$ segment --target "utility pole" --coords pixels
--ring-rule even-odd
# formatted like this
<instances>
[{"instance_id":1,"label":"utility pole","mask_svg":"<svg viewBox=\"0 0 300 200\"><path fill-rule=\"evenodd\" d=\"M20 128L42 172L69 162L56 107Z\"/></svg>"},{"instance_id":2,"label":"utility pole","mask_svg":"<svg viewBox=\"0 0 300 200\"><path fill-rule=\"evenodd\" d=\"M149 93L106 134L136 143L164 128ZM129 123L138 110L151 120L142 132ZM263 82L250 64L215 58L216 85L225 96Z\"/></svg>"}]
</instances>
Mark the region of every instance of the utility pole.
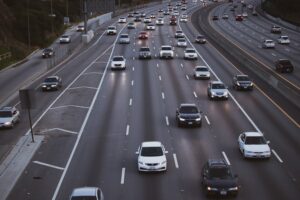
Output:
<instances>
[{"instance_id":1,"label":"utility pole","mask_svg":"<svg viewBox=\"0 0 300 200\"><path fill-rule=\"evenodd\" d=\"M28 48L30 51L31 47L31 42L30 27L30 22L29 7L29 1L31 0L27 0L26 4L27 2L27 27L28 31L27 29L28 39Z\"/></svg>"},{"instance_id":2,"label":"utility pole","mask_svg":"<svg viewBox=\"0 0 300 200\"><path fill-rule=\"evenodd\" d=\"M84 33L87 34L87 13L88 15L87 10L87 0L84 0L84 6L83 7L84 11L83 9L84 15Z\"/></svg>"}]
</instances>

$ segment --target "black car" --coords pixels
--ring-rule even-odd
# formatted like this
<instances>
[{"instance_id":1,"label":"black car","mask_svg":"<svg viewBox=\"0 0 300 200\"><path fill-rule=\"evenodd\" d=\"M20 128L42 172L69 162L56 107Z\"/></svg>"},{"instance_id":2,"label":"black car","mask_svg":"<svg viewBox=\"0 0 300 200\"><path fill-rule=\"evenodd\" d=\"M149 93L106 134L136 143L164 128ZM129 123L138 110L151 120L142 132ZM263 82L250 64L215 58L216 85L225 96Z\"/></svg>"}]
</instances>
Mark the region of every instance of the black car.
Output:
<instances>
[{"instance_id":1,"label":"black car","mask_svg":"<svg viewBox=\"0 0 300 200\"><path fill-rule=\"evenodd\" d=\"M212 18L212 20L219 20L219 17L216 15L215 14Z\"/></svg>"},{"instance_id":2,"label":"black car","mask_svg":"<svg viewBox=\"0 0 300 200\"><path fill-rule=\"evenodd\" d=\"M47 48L43 50L42 54L42 58L46 58L51 57L55 55L55 53L53 49L54 48Z\"/></svg>"},{"instance_id":3,"label":"black car","mask_svg":"<svg viewBox=\"0 0 300 200\"><path fill-rule=\"evenodd\" d=\"M294 67L291 62L290 60L286 59L280 59L275 62L275 67L276 71L281 72L281 73L286 72L290 73L293 72L294 68Z\"/></svg>"},{"instance_id":4,"label":"black car","mask_svg":"<svg viewBox=\"0 0 300 200\"><path fill-rule=\"evenodd\" d=\"M206 43L206 39L205 38L203 35L198 35L195 40L195 42L201 44L205 44Z\"/></svg>"},{"instance_id":5,"label":"black car","mask_svg":"<svg viewBox=\"0 0 300 200\"><path fill-rule=\"evenodd\" d=\"M253 90L253 83L249 78L247 75L235 75L233 78L233 88L237 90Z\"/></svg>"},{"instance_id":6,"label":"black car","mask_svg":"<svg viewBox=\"0 0 300 200\"><path fill-rule=\"evenodd\" d=\"M49 76L51 77L47 77L42 84L42 91L57 90L61 87L62 87L62 79L60 77L56 76Z\"/></svg>"},{"instance_id":7,"label":"black car","mask_svg":"<svg viewBox=\"0 0 300 200\"><path fill-rule=\"evenodd\" d=\"M236 196L238 193L239 188L238 186L237 179L237 175L233 175L230 165L229 165L222 159L209 159L205 164L202 170L202 185L206 195L208 196L213 195L227 196L229 195Z\"/></svg>"},{"instance_id":8,"label":"black car","mask_svg":"<svg viewBox=\"0 0 300 200\"><path fill-rule=\"evenodd\" d=\"M151 53L150 48L145 46L146 47L141 47L139 51L139 59L151 59Z\"/></svg>"},{"instance_id":9,"label":"black car","mask_svg":"<svg viewBox=\"0 0 300 200\"><path fill-rule=\"evenodd\" d=\"M279 34L283 31L281 31L281 27L277 26L278 25L273 25L271 28L271 33L278 34Z\"/></svg>"},{"instance_id":10,"label":"black car","mask_svg":"<svg viewBox=\"0 0 300 200\"><path fill-rule=\"evenodd\" d=\"M175 19L171 19L170 21L170 25L177 25L177 21Z\"/></svg>"},{"instance_id":11,"label":"black car","mask_svg":"<svg viewBox=\"0 0 300 200\"><path fill-rule=\"evenodd\" d=\"M135 17L134 21L137 22L141 22L141 18L139 17Z\"/></svg>"},{"instance_id":12,"label":"black car","mask_svg":"<svg viewBox=\"0 0 300 200\"><path fill-rule=\"evenodd\" d=\"M198 107L194 104L188 104L184 103L186 104L181 104L179 108L176 111L176 120L179 128L180 127L184 125L187 126L196 126L201 127L202 125L202 117L200 112L199 111Z\"/></svg>"}]
</instances>

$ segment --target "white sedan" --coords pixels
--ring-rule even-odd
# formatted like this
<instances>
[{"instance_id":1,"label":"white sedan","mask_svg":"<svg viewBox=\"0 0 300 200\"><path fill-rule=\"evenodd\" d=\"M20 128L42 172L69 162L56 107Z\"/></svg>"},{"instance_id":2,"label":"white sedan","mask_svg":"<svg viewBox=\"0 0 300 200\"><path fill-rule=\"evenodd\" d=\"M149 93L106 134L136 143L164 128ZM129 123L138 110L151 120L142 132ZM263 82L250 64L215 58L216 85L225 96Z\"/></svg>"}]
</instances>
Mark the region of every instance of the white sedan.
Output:
<instances>
[{"instance_id":1,"label":"white sedan","mask_svg":"<svg viewBox=\"0 0 300 200\"><path fill-rule=\"evenodd\" d=\"M241 134L240 135L238 139L239 148L241 152L245 158L270 158L271 154L271 151L269 145L268 146L269 142L268 140L267 142L262 133L256 132L245 132Z\"/></svg>"},{"instance_id":2,"label":"white sedan","mask_svg":"<svg viewBox=\"0 0 300 200\"><path fill-rule=\"evenodd\" d=\"M120 17L118 21L118 23L126 23L126 18L124 17Z\"/></svg>"},{"instance_id":3,"label":"white sedan","mask_svg":"<svg viewBox=\"0 0 300 200\"><path fill-rule=\"evenodd\" d=\"M184 59L193 59L197 60L198 56L196 50L192 48L186 48L184 52Z\"/></svg>"},{"instance_id":4,"label":"white sedan","mask_svg":"<svg viewBox=\"0 0 300 200\"><path fill-rule=\"evenodd\" d=\"M267 39L263 41L262 47L265 48L275 48L275 42L273 40Z\"/></svg>"},{"instance_id":5,"label":"white sedan","mask_svg":"<svg viewBox=\"0 0 300 200\"><path fill-rule=\"evenodd\" d=\"M146 171L144 172L151 171L166 171L167 169L167 162L166 155L164 154L168 153L165 149L161 142L157 141L149 141L147 142L143 142L138 149L139 150L135 153L138 154L138 171Z\"/></svg>"},{"instance_id":6,"label":"white sedan","mask_svg":"<svg viewBox=\"0 0 300 200\"><path fill-rule=\"evenodd\" d=\"M155 25L151 24L149 24L146 26L146 30L155 30Z\"/></svg>"},{"instance_id":7,"label":"white sedan","mask_svg":"<svg viewBox=\"0 0 300 200\"><path fill-rule=\"evenodd\" d=\"M180 47L187 47L187 42L185 38L179 38L177 41L177 46Z\"/></svg>"},{"instance_id":8,"label":"white sedan","mask_svg":"<svg viewBox=\"0 0 300 200\"><path fill-rule=\"evenodd\" d=\"M288 36L284 35L282 37L281 35L278 39L278 43L281 44L290 44L290 40Z\"/></svg>"},{"instance_id":9,"label":"white sedan","mask_svg":"<svg viewBox=\"0 0 300 200\"><path fill-rule=\"evenodd\" d=\"M126 59L122 56L114 56L112 59L111 64L111 68L112 70L117 69L125 69L126 67Z\"/></svg>"}]
</instances>

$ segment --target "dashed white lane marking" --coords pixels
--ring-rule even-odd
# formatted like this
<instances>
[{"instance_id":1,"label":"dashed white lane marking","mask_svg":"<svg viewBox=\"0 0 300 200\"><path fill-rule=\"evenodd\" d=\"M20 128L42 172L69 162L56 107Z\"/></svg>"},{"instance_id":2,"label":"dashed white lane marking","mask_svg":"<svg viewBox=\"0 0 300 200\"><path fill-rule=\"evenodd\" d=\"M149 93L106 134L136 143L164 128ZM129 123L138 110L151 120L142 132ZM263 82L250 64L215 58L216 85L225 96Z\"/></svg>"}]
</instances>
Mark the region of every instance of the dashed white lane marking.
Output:
<instances>
[{"instance_id":1,"label":"dashed white lane marking","mask_svg":"<svg viewBox=\"0 0 300 200\"><path fill-rule=\"evenodd\" d=\"M169 126L169 121L168 116L165 117L166 123L166 125Z\"/></svg>"},{"instance_id":2,"label":"dashed white lane marking","mask_svg":"<svg viewBox=\"0 0 300 200\"><path fill-rule=\"evenodd\" d=\"M183 69L183 64L182 63L180 64Z\"/></svg>"},{"instance_id":3,"label":"dashed white lane marking","mask_svg":"<svg viewBox=\"0 0 300 200\"><path fill-rule=\"evenodd\" d=\"M189 80L189 76L187 75L186 74L186 79Z\"/></svg>"},{"instance_id":4,"label":"dashed white lane marking","mask_svg":"<svg viewBox=\"0 0 300 200\"><path fill-rule=\"evenodd\" d=\"M128 136L129 135L130 127L131 126L127 125L126 130L126 136Z\"/></svg>"},{"instance_id":5,"label":"dashed white lane marking","mask_svg":"<svg viewBox=\"0 0 300 200\"><path fill-rule=\"evenodd\" d=\"M270 54L275 57L276 57L276 54L274 53Z\"/></svg>"},{"instance_id":6,"label":"dashed white lane marking","mask_svg":"<svg viewBox=\"0 0 300 200\"><path fill-rule=\"evenodd\" d=\"M59 106L50 108L49 110L57 109L70 107L81 108L85 109L89 109L89 107L74 105L65 105L63 106Z\"/></svg>"},{"instance_id":7,"label":"dashed white lane marking","mask_svg":"<svg viewBox=\"0 0 300 200\"><path fill-rule=\"evenodd\" d=\"M159 79L161 82L162 79L160 75L159 74Z\"/></svg>"},{"instance_id":8,"label":"dashed white lane marking","mask_svg":"<svg viewBox=\"0 0 300 200\"><path fill-rule=\"evenodd\" d=\"M132 67L132 71L136 70L134 69L136 68Z\"/></svg>"},{"instance_id":9,"label":"dashed white lane marking","mask_svg":"<svg viewBox=\"0 0 300 200\"><path fill-rule=\"evenodd\" d=\"M134 45L136 45L135 41L133 44Z\"/></svg>"},{"instance_id":10,"label":"dashed white lane marking","mask_svg":"<svg viewBox=\"0 0 300 200\"><path fill-rule=\"evenodd\" d=\"M90 89L97 90L97 88L93 87L83 86L79 86L81 87L76 87L68 88L68 90L82 89Z\"/></svg>"},{"instance_id":11,"label":"dashed white lane marking","mask_svg":"<svg viewBox=\"0 0 300 200\"><path fill-rule=\"evenodd\" d=\"M163 91L162 93L161 96L162 94L162 99L165 99L165 95Z\"/></svg>"},{"instance_id":12,"label":"dashed white lane marking","mask_svg":"<svg viewBox=\"0 0 300 200\"><path fill-rule=\"evenodd\" d=\"M158 62L156 66L157 66L158 69L159 66Z\"/></svg>"},{"instance_id":13,"label":"dashed white lane marking","mask_svg":"<svg viewBox=\"0 0 300 200\"><path fill-rule=\"evenodd\" d=\"M132 98L130 98L129 102L129 106L132 106Z\"/></svg>"},{"instance_id":14,"label":"dashed white lane marking","mask_svg":"<svg viewBox=\"0 0 300 200\"><path fill-rule=\"evenodd\" d=\"M193 93L195 98L197 98L197 95L195 91Z\"/></svg>"},{"instance_id":15,"label":"dashed white lane marking","mask_svg":"<svg viewBox=\"0 0 300 200\"><path fill-rule=\"evenodd\" d=\"M133 57L133 60L135 60L135 57Z\"/></svg>"},{"instance_id":16,"label":"dashed white lane marking","mask_svg":"<svg viewBox=\"0 0 300 200\"><path fill-rule=\"evenodd\" d=\"M127 169L123 168L122 167L121 176L121 182L119 183L124 184L125 180L125 170Z\"/></svg>"},{"instance_id":17,"label":"dashed white lane marking","mask_svg":"<svg viewBox=\"0 0 300 200\"><path fill-rule=\"evenodd\" d=\"M231 165L229 160L225 152L223 151L222 150L222 154L224 158L228 165Z\"/></svg>"},{"instance_id":18,"label":"dashed white lane marking","mask_svg":"<svg viewBox=\"0 0 300 200\"><path fill-rule=\"evenodd\" d=\"M290 50L291 49L285 48L285 51L289 52Z\"/></svg>"},{"instance_id":19,"label":"dashed white lane marking","mask_svg":"<svg viewBox=\"0 0 300 200\"><path fill-rule=\"evenodd\" d=\"M103 61L95 61L94 63L100 64L98 63L103 64L107 64L107 62ZM97 73L99 72L94 72ZM87 74L86 72L85 74Z\"/></svg>"},{"instance_id":20,"label":"dashed white lane marking","mask_svg":"<svg viewBox=\"0 0 300 200\"><path fill-rule=\"evenodd\" d=\"M132 80L131 83L132 87L134 84L134 80Z\"/></svg>"},{"instance_id":21,"label":"dashed white lane marking","mask_svg":"<svg viewBox=\"0 0 300 200\"><path fill-rule=\"evenodd\" d=\"M155 51L155 46L153 48Z\"/></svg>"},{"instance_id":22,"label":"dashed white lane marking","mask_svg":"<svg viewBox=\"0 0 300 200\"><path fill-rule=\"evenodd\" d=\"M179 167L177 157L175 153L173 155L175 166L178 170Z\"/></svg>"},{"instance_id":23,"label":"dashed white lane marking","mask_svg":"<svg viewBox=\"0 0 300 200\"><path fill-rule=\"evenodd\" d=\"M133 52L135 52L135 49L133 49Z\"/></svg>"},{"instance_id":24,"label":"dashed white lane marking","mask_svg":"<svg viewBox=\"0 0 300 200\"><path fill-rule=\"evenodd\" d=\"M205 114L205 118L208 125L210 125L210 122L207 116Z\"/></svg>"},{"instance_id":25,"label":"dashed white lane marking","mask_svg":"<svg viewBox=\"0 0 300 200\"><path fill-rule=\"evenodd\" d=\"M47 129L39 132L39 134L45 133L53 131L59 131L68 133L73 134L78 134L78 132L76 132L64 129L58 128L53 128L51 129Z\"/></svg>"},{"instance_id":26,"label":"dashed white lane marking","mask_svg":"<svg viewBox=\"0 0 300 200\"><path fill-rule=\"evenodd\" d=\"M60 170L64 170L64 168L49 164L38 161L33 161L33 163L48 167Z\"/></svg>"},{"instance_id":27,"label":"dashed white lane marking","mask_svg":"<svg viewBox=\"0 0 300 200\"><path fill-rule=\"evenodd\" d=\"M176 57L178 57L178 54L176 54Z\"/></svg>"},{"instance_id":28,"label":"dashed white lane marking","mask_svg":"<svg viewBox=\"0 0 300 200\"><path fill-rule=\"evenodd\" d=\"M272 152L276 157L280 163L283 163L283 161L279 156L273 148L272 151Z\"/></svg>"}]
</instances>

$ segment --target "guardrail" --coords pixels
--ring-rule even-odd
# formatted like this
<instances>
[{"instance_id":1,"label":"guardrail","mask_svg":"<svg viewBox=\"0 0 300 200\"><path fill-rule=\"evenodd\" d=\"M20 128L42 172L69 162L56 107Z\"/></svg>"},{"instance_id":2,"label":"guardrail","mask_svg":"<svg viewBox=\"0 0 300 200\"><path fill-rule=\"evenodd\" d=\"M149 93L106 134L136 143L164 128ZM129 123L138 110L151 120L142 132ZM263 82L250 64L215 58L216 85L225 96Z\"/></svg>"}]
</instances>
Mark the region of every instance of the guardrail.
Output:
<instances>
[{"instance_id":1,"label":"guardrail","mask_svg":"<svg viewBox=\"0 0 300 200\"><path fill-rule=\"evenodd\" d=\"M12 55L11 52L7 52L7 53L0 55L0 61L5 60L11 58Z\"/></svg>"}]
</instances>

